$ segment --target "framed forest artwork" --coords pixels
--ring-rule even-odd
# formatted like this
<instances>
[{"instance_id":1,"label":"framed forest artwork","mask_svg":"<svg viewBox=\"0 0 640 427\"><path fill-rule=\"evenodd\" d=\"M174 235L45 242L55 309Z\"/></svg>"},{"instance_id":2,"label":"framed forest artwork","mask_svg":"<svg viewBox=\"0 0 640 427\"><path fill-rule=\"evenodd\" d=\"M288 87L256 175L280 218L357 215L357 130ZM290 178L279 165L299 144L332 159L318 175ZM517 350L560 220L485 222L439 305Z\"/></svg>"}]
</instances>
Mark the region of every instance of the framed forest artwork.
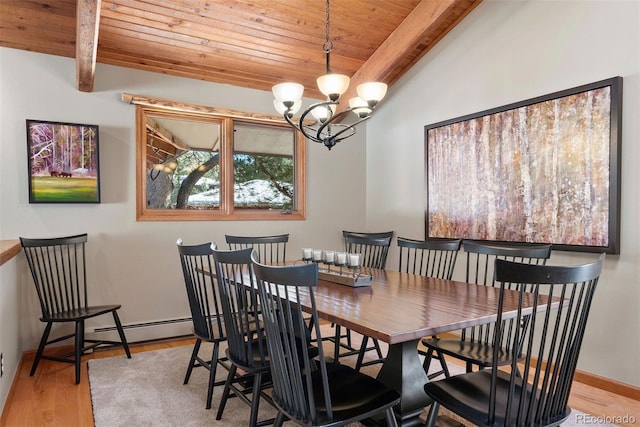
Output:
<instances>
[{"instance_id":1,"label":"framed forest artwork","mask_svg":"<svg viewBox=\"0 0 640 427\"><path fill-rule=\"evenodd\" d=\"M99 134L97 125L78 124L35 120L26 120L27 134L29 186L29 203L100 203L99 163Z\"/></svg>"},{"instance_id":2,"label":"framed forest artwork","mask_svg":"<svg viewBox=\"0 0 640 427\"><path fill-rule=\"evenodd\" d=\"M619 253L620 227L620 181L622 94L622 77L609 79L477 113L425 126L426 200L425 225L426 237L460 238L494 242L552 243L555 250Z\"/></svg>"}]
</instances>

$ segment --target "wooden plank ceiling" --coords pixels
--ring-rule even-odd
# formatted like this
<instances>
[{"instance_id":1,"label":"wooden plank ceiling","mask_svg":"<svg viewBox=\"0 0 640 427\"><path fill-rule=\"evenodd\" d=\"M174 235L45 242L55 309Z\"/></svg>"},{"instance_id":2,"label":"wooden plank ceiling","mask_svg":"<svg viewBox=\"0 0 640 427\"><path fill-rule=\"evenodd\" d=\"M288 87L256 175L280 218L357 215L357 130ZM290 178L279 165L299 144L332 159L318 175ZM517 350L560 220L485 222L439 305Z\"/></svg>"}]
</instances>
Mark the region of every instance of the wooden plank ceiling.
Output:
<instances>
[{"instance_id":1,"label":"wooden plank ceiling","mask_svg":"<svg viewBox=\"0 0 640 427\"><path fill-rule=\"evenodd\" d=\"M325 72L325 58L322 48L325 36L325 2L321 0L21 0L0 0L0 46L76 58L76 88L89 92L93 90L96 62L202 80L270 91L273 84L285 81L296 81L305 85L305 96L322 99L315 82L316 78ZM348 100L358 83L369 80L380 80L392 85L482 0L332 0L330 6L330 35L333 42L331 65L333 71L352 76L351 91L343 97Z\"/></svg>"}]
</instances>

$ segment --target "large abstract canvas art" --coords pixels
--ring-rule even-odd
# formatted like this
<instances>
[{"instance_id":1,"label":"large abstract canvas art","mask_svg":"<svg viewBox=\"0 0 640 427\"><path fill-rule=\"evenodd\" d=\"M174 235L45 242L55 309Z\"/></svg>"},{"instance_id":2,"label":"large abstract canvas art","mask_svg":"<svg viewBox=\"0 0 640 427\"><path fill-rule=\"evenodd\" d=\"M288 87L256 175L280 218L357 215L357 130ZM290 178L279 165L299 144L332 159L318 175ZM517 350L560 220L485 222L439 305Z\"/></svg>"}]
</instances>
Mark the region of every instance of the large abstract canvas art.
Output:
<instances>
[{"instance_id":1,"label":"large abstract canvas art","mask_svg":"<svg viewBox=\"0 0 640 427\"><path fill-rule=\"evenodd\" d=\"M619 210L622 77L613 78L431 125L425 126L426 182L426 237L450 237L498 242L520 242L553 243L554 249L593 252L619 253Z\"/></svg>"}]
</instances>

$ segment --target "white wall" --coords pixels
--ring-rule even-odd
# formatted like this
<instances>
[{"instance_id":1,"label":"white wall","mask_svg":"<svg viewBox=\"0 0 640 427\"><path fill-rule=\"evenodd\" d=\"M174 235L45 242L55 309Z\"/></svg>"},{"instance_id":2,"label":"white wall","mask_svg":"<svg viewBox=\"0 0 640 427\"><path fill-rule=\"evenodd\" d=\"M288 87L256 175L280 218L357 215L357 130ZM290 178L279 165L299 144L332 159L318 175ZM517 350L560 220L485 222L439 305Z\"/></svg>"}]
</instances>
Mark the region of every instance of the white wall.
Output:
<instances>
[{"instance_id":1,"label":"white wall","mask_svg":"<svg viewBox=\"0 0 640 427\"><path fill-rule=\"evenodd\" d=\"M337 146L330 152L318 144L308 145L307 184L307 219L303 221L285 221L135 222L135 108L119 101L123 92L219 107L274 114L271 93L97 64L94 93L85 93L75 90L75 63L73 59L0 48L0 238L55 236L89 232L88 254L95 269L90 273L95 283L92 304L118 302L122 304L121 319L126 324L187 317L188 311L175 243L179 236L188 244L213 240L224 245L224 233L256 236L290 232L289 259L298 256L301 247L341 248L341 229L364 229L365 181L364 130L357 136ZM99 125L101 188L102 203L97 205L72 205L28 204L28 193L25 118ZM22 273L18 304L10 304L19 320L21 350L35 349L44 326L37 320L40 315L31 279ZM95 322L89 326L104 326Z\"/></svg>"},{"instance_id":2,"label":"white wall","mask_svg":"<svg viewBox=\"0 0 640 427\"><path fill-rule=\"evenodd\" d=\"M424 237L424 126L430 124L616 76L623 76L622 205L621 255L608 255L596 296L579 364L579 369L640 387L640 225L638 218L640 207L640 124L640 1L501 1L485 0L393 87L388 96L367 126L367 229L394 229L400 236L419 238ZM593 258L594 254L555 252L550 263L580 263ZM396 254L392 252L390 262L396 263Z\"/></svg>"},{"instance_id":3,"label":"white wall","mask_svg":"<svg viewBox=\"0 0 640 427\"><path fill-rule=\"evenodd\" d=\"M19 271L25 264L23 260L15 257L0 266L0 352L3 355L5 372L0 378L0 414L1 414L22 354L19 344L19 335L17 326L18 322L18 312L17 308L18 294Z\"/></svg>"}]
</instances>

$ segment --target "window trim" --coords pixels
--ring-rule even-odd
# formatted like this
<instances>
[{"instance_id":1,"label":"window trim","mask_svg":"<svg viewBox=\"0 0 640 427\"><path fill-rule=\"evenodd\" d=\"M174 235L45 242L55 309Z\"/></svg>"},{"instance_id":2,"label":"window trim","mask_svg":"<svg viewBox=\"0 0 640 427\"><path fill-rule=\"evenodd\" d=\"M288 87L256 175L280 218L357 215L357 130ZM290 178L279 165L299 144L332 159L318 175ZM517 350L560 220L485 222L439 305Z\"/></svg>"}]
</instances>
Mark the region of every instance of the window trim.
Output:
<instances>
[{"instance_id":1,"label":"window trim","mask_svg":"<svg viewBox=\"0 0 640 427\"><path fill-rule=\"evenodd\" d=\"M306 142L304 136L296 130L294 134L294 151L295 209L291 211L273 211L261 209L235 209L233 201L233 133L234 121L284 127L289 126L281 117L251 113L158 99L127 94L122 94L122 101L136 105L136 221L199 221L244 220L256 221L267 220L306 220ZM215 117L221 119L220 172L222 179L222 185L220 189L220 209L206 210L146 209L146 115L150 113L169 117L173 115L194 118L202 117L208 120Z\"/></svg>"}]
</instances>

